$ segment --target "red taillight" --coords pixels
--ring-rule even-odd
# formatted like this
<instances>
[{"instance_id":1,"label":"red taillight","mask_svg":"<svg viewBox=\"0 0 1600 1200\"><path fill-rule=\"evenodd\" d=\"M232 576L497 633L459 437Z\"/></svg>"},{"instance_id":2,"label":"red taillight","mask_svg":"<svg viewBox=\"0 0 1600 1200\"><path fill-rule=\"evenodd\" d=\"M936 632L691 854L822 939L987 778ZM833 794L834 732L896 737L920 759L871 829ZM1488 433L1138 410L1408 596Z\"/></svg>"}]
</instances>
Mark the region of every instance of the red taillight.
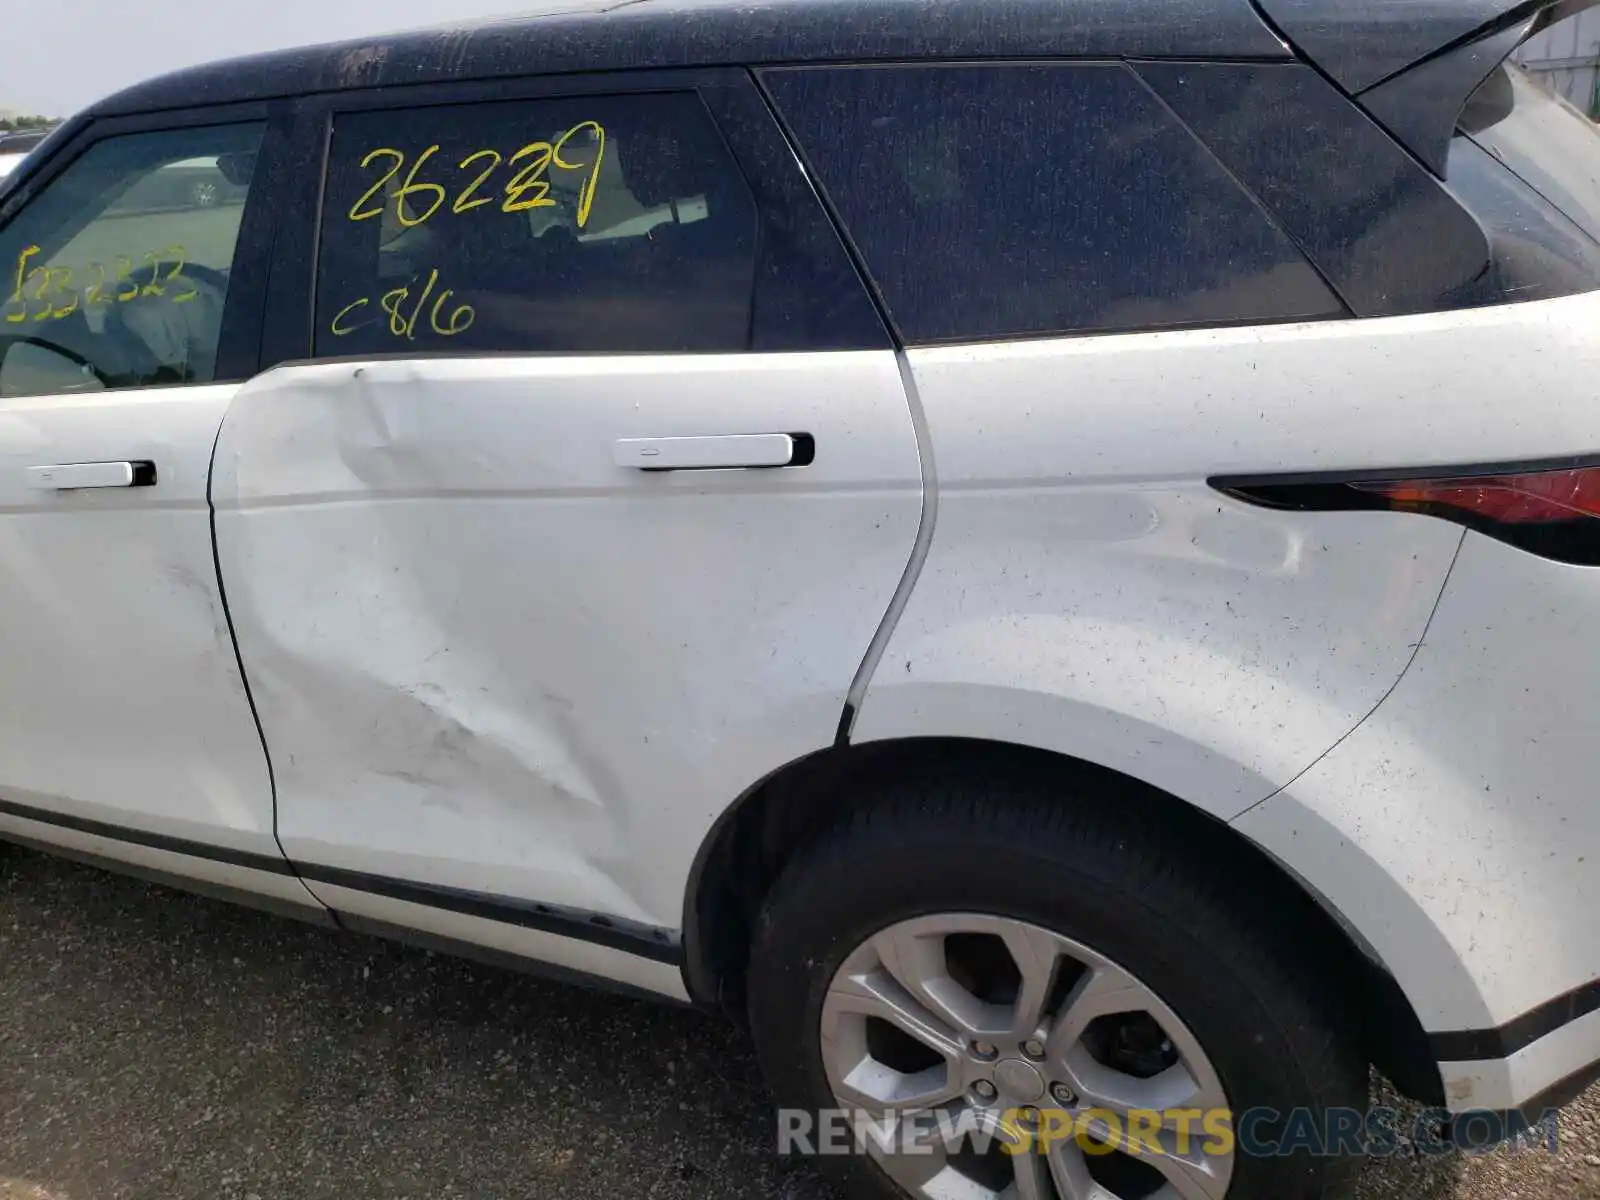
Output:
<instances>
[{"instance_id":1,"label":"red taillight","mask_svg":"<svg viewBox=\"0 0 1600 1200\"><path fill-rule=\"evenodd\" d=\"M1315 511L1380 510L1416 513L1453 521L1543 557L1580 565L1600 565L1600 465L1562 466L1541 470L1524 466L1472 474L1456 471L1423 478L1385 478L1378 472L1281 477L1217 478L1210 482L1220 490L1250 502L1273 507Z\"/></svg>"},{"instance_id":2,"label":"red taillight","mask_svg":"<svg viewBox=\"0 0 1600 1200\"><path fill-rule=\"evenodd\" d=\"M1582 469L1475 477L1396 481L1357 482L1349 486L1386 497L1394 508L1429 511L1438 506L1459 510L1489 521L1510 524L1546 523L1600 517L1600 468Z\"/></svg>"}]
</instances>

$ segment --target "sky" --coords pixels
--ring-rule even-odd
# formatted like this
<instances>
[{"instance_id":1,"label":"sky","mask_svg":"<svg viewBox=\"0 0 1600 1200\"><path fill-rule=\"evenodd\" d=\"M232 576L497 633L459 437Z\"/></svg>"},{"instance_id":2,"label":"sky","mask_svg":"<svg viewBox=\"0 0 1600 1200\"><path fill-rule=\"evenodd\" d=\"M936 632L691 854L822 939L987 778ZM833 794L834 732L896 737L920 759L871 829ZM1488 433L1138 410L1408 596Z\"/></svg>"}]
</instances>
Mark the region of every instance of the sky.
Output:
<instances>
[{"instance_id":1,"label":"sky","mask_svg":"<svg viewBox=\"0 0 1600 1200\"><path fill-rule=\"evenodd\" d=\"M527 0L0 0L0 108L64 117L99 98L128 85L168 71L212 59L534 8Z\"/></svg>"}]
</instances>

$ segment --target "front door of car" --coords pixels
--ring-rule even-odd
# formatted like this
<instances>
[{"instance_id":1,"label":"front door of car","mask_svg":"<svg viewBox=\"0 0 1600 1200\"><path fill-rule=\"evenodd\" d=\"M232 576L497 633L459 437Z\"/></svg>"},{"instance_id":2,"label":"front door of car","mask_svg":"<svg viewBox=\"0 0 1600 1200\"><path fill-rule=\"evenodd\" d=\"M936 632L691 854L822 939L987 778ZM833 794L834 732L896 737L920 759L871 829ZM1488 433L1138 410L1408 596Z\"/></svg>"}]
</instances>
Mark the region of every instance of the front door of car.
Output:
<instances>
[{"instance_id":1,"label":"front door of car","mask_svg":"<svg viewBox=\"0 0 1600 1200\"><path fill-rule=\"evenodd\" d=\"M694 855L719 814L771 770L833 744L848 692L911 556L923 500L918 446L893 350L845 252L747 76L732 71L709 77L584 84L526 95L344 98L313 136L330 147L316 269L313 362L279 366L240 391L218 442L214 494L221 573L278 783L280 841L311 889L340 914L474 941L672 992L678 988L673 940Z\"/></svg>"},{"instance_id":2,"label":"front door of car","mask_svg":"<svg viewBox=\"0 0 1600 1200\"><path fill-rule=\"evenodd\" d=\"M287 875L273 836L272 787L231 638L215 569L207 491L212 449L231 397L254 368L272 207L260 196L267 113L257 111L166 115L158 122L104 122L61 151L9 201L0 219L0 718L0 823L11 834L232 883L252 865L273 878L248 880L248 886L310 898ZM199 205L195 185L202 178L218 185Z\"/></svg>"}]
</instances>

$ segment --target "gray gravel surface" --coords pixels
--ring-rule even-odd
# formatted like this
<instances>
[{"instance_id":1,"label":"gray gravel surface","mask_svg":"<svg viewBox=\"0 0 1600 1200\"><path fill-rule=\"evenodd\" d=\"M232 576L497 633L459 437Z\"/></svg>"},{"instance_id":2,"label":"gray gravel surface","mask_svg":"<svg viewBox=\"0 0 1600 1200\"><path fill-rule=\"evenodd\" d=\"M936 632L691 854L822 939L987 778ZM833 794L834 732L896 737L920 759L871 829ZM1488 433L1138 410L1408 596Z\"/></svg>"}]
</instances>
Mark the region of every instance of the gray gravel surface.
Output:
<instances>
[{"instance_id":1,"label":"gray gravel surface","mask_svg":"<svg viewBox=\"0 0 1600 1200\"><path fill-rule=\"evenodd\" d=\"M739 1034L715 1018L541 982L528 977L239 909L0 846L0 1200L321 1200L559 1197L832 1200L808 1166L775 1155L772 1115L748 1046ZM1362 1200L1600 1200L1600 1094L1599 1089L1564 1116L1559 1156L1527 1151L1470 1160L1390 1161L1368 1167Z\"/></svg>"}]
</instances>

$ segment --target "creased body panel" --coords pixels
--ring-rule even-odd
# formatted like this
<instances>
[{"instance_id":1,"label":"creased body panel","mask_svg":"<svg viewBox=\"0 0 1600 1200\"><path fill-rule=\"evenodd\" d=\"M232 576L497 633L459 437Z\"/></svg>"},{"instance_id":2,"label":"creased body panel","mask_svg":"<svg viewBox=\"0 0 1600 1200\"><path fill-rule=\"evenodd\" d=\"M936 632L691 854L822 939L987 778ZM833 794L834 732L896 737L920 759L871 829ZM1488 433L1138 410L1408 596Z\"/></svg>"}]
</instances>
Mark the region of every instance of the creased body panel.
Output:
<instances>
[{"instance_id":1,"label":"creased body panel","mask_svg":"<svg viewBox=\"0 0 1600 1200\"><path fill-rule=\"evenodd\" d=\"M277 774L280 834L290 858L551 903L676 929L690 863L714 820L742 791L779 766L832 743L849 686L908 561L922 501L918 450L892 353L826 355L435 360L281 368L244 388L225 425L216 464L217 540L238 637ZM815 438L815 463L799 468L658 473L616 465L618 439L804 432Z\"/></svg>"},{"instance_id":2,"label":"creased body panel","mask_svg":"<svg viewBox=\"0 0 1600 1200\"><path fill-rule=\"evenodd\" d=\"M923 572L869 689L855 732L860 741L912 735L989 736L1039 745L1125 771L1228 819L1287 784L1369 714L1400 676L1423 632L1462 534L1448 524L1403 515L1288 513L1249 508L1209 489L1208 476L1532 459L1600 450L1600 414L1592 395L1600 298L1583 297L1453 314L910 351L940 479L939 521Z\"/></svg>"}]
</instances>

